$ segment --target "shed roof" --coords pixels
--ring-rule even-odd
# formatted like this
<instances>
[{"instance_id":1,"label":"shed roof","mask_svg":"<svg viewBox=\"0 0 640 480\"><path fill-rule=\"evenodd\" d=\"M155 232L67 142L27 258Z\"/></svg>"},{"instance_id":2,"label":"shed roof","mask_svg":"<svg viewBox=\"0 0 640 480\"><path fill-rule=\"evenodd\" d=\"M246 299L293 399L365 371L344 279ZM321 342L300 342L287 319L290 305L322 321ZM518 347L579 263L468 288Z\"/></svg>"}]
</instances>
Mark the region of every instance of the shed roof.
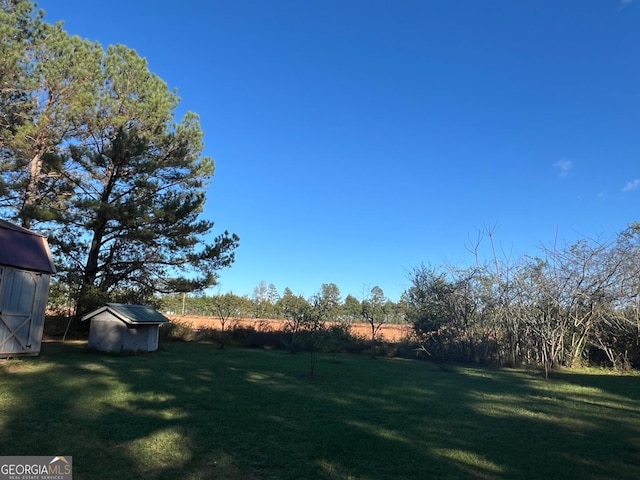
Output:
<instances>
[{"instance_id":1,"label":"shed roof","mask_svg":"<svg viewBox=\"0 0 640 480\"><path fill-rule=\"evenodd\" d=\"M48 243L46 237L3 220L0 220L0 265L9 266L22 269L46 273L56 273Z\"/></svg>"},{"instance_id":2,"label":"shed roof","mask_svg":"<svg viewBox=\"0 0 640 480\"><path fill-rule=\"evenodd\" d=\"M158 324L168 322L169 319L153 308L145 305L128 304L114 303L108 302L105 306L91 312L81 318L82 321L88 320L105 311L109 312L127 324Z\"/></svg>"}]
</instances>

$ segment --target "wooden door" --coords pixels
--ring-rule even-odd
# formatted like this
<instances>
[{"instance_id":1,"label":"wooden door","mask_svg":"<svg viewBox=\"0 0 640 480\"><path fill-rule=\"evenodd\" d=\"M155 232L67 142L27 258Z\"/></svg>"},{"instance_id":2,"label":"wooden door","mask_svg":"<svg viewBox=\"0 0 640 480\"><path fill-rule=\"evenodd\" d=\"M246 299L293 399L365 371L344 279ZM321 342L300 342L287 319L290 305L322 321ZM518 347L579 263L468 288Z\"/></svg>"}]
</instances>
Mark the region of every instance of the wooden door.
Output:
<instances>
[{"instance_id":1,"label":"wooden door","mask_svg":"<svg viewBox=\"0 0 640 480\"><path fill-rule=\"evenodd\" d=\"M38 289L38 282L41 276L35 273L6 267L0 267L0 354L7 354L28 353L32 351L31 338L32 317Z\"/></svg>"}]
</instances>

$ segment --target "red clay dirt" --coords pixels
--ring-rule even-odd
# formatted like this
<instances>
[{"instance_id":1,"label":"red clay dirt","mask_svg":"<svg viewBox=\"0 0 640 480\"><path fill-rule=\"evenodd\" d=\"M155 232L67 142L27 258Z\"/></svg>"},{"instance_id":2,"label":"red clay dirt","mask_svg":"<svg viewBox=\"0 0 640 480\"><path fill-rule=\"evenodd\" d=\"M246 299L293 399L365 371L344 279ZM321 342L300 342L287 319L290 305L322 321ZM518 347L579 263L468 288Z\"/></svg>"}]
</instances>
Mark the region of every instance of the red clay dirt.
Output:
<instances>
[{"instance_id":1,"label":"red clay dirt","mask_svg":"<svg viewBox=\"0 0 640 480\"><path fill-rule=\"evenodd\" d=\"M286 324L285 320L267 319L263 319L229 318L225 325L225 330L237 327L253 328L258 331L275 331L284 330ZM173 322L182 324L195 330L206 329L220 330L221 326L219 319L215 317L198 316L184 315L166 315ZM411 326L403 324L383 324L380 328L377 335L378 339L390 342L398 342L408 337L411 332ZM366 338L370 338L371 334L371 328L369 324L361 323L353 323L349 325L351 334L355 336Z\"/></svg>"}]
</instances>

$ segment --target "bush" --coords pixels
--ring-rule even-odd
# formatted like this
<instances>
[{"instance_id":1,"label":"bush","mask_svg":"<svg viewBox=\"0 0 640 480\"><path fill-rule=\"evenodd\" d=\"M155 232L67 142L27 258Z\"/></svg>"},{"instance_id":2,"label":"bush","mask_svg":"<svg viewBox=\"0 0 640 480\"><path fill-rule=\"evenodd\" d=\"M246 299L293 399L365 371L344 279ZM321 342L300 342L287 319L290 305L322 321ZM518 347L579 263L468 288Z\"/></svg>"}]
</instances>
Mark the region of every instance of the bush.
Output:
<instances>
[{"instance_id":1,"label":"bush","mask_svg":"<svg viewBox=\"0 0 640 480\"><path fill-rule=\"evenodd\" d=\"M238 327L231 330L231 343L234 345L247 348L264 348L273 349L284 348L285 342L285 333L280 331L260 330L250 327Z\"/></svg>"},{"instance_id":2,"label":"bush","mask_svg":"<svg viewBox=\"0 0 640 480\"><path fill-rule=\"evenodd\" d=\"M179 322L169 322L162 325L159 330L159 339L162 341L181 341L185 342L194 341L196 337L196 330L194 330L191 324Z\"/></svg>"},{"instance_id":3,"label":"bush","mask_svg":"<svg viewBox=\"0 0 640 480\"><path fill-rule=\"evenodd\" d=\"M317 352L336 354L338 353L365 354L373 356L410 358L418 358L418 343L409 337L397 343L380 341L372 348L370 340L353 334L349 325L332 325L314 332L304 331L299 332L293 337L290 332L279 330L273 330L270 324L259 324L257 328L253 327L242 327L237 324L232 324L224 333L217 329L210 328L194 329L192 325L186 322L169 322L160 328L160 339L164 341L203 342L210 342L245 348L280 349L295 353L308 352L313 349Z\"/></svg>"}]
</instances>

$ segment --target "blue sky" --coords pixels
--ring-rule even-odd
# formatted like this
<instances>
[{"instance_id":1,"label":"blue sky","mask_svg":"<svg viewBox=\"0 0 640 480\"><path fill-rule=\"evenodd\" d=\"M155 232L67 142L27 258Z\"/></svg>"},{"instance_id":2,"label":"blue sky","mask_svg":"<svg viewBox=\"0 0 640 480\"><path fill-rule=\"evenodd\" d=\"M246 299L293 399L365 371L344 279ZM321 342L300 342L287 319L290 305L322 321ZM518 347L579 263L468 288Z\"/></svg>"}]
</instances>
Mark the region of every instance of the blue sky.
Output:
<instances>
[{"instance_id":1,"label":"blue sky","mask_svg":"<svg viewBox=\"0 0 640 480\"><path fill-rule=\"evenodd\" d=\"M242 237L235 265L221 272L219 291L249 295L262 280L309 297L324 283L336 283L343 294L359 295L376 284L395 301L409 285L407 271L421 263L463 265L474 260L464 247L477 238L479 229L494 228L496 245L510 257L540 254L540 245L589 238L611 238L640 216L640 2L625 0L432 0L259 0L158 2L154 1L40 0L49 22L64 20L68 32L106 44L122 43L136 50L182 98L181 109L198 112L205 135L205 154L216 159L217 171L209 191L205 217L216 222L214 235L228 229Z\"/></svg>"}]
</instances>

